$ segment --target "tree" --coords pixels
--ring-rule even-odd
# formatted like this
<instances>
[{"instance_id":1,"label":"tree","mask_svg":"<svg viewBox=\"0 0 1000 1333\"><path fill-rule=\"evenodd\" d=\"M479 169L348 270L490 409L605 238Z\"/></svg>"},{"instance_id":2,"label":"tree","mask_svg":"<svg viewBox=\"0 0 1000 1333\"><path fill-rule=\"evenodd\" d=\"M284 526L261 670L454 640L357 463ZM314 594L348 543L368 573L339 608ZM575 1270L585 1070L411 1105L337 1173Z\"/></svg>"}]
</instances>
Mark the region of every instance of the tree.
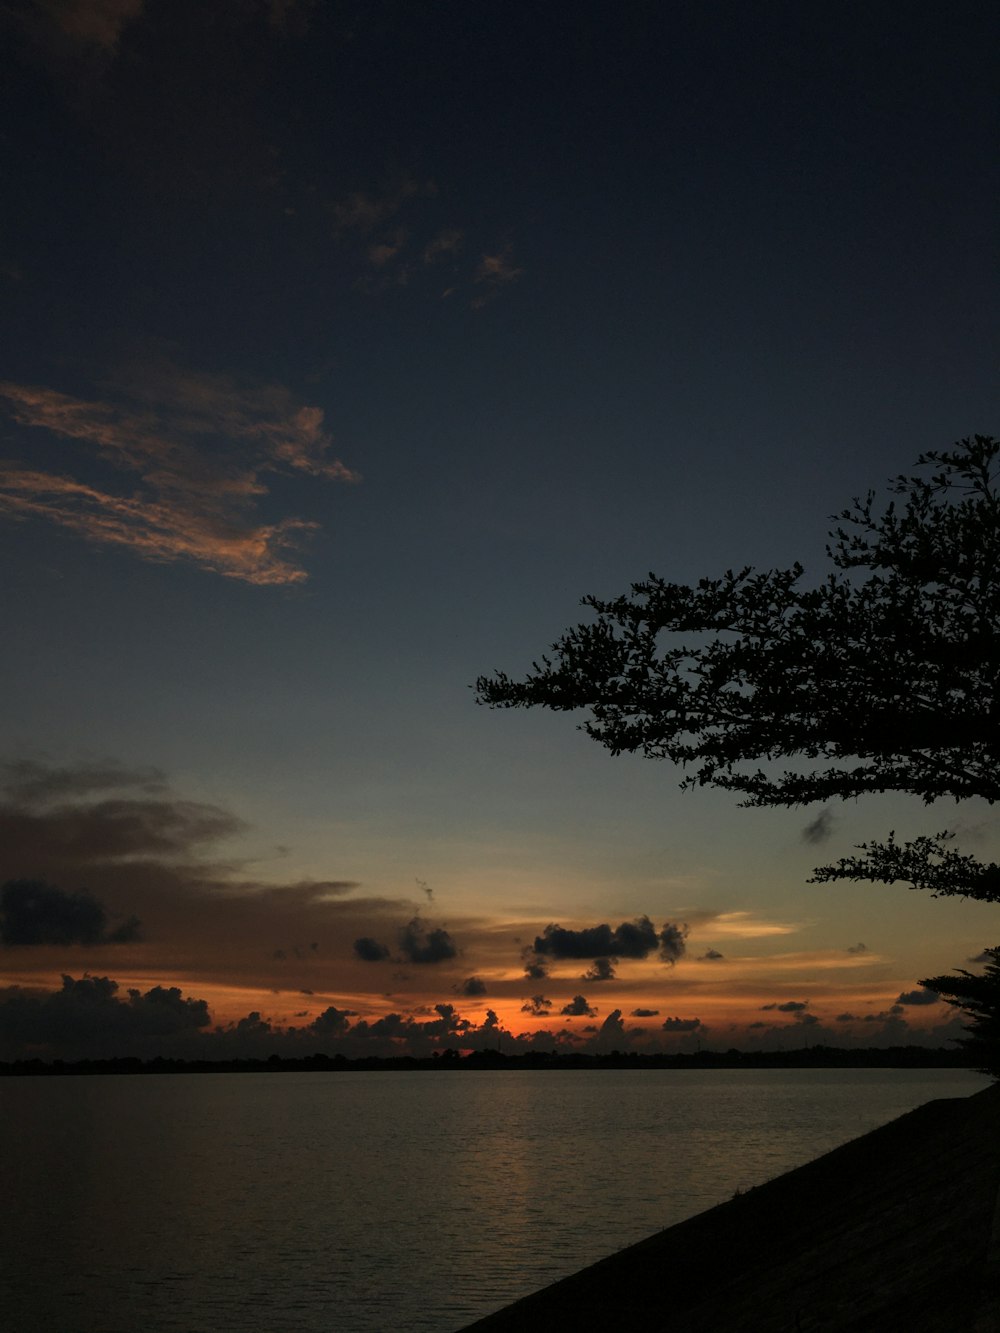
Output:
<instances>
[{"instance_id":1,"label":"tree","mask_svg":"<svg viewBox=\"0 0 1000 1333\"><path fill-rule=\"evenodd\" d=\"M806 583L804 566L760 572L748 567L687 586L652 576L616 600L582 599L596 617L567 631L524 681L500 673L477 680L477 701L496 708L539 706L560 711L591 710L583 729L613 753L636 752L690 769L681 786L710 784L740 793L749 806L796 806L886 791L914 792L929 803L941 797L1000 799L1000 493L1000 440L977 434L946 451L923 454L916 465L936 469L928 476L899 476L891 486L896 499L876 513L873 491L837 516L826 552L834 568L818 583ZM868 844L865 859L851 858L817 872L819 879L868 878L1000 901L1000 867L957 856L948 833L907 843ZM799 760L798 768L778 771L776 761Z\"/></svg>"},{"instance_id":2,"label":"tree","mask_svg":"<svg viewBox=\"0 0 1000 1333\"><path fill-rule=\"evenodd\" d=\"M749 566L688 586L651 575L618 599L583 598L595 617L567 631L522 681L501 673L477 680L477 701L494 708L542 707L560 711L590 710L582 729L615 754L633 751L687 768L682 786L711 785L735 791L748 806L795 806L891 791L916 794L929 804L939 798L1000 800L1000 439L976 435L916 460L922 474L896 477L887 503L876 509L874 491L835 516L826 551L831 567L818 581L807 581L803 566L759 572ZM950 831L909 841L862 844L859 855L816 869L815 878L902 882L931 892L1000 902L1000 867L957 852Z\"/></svg>"},{"instance_id":3,"label":"tree","mask_svg":"<svg viewBox=\"0 0 1000 1333\"><path fill-rule=\"evenodd\" d=\"M941 994L949 1004L964 1011L972 1020L965 1026L969 1036L961 1040L961 1044L982 1072L1000 1079L1000 947L983 951L986 961L985 973L979 975L960 969L957 975L925 979L920 984Z\"/></svg>"}]
</instances>

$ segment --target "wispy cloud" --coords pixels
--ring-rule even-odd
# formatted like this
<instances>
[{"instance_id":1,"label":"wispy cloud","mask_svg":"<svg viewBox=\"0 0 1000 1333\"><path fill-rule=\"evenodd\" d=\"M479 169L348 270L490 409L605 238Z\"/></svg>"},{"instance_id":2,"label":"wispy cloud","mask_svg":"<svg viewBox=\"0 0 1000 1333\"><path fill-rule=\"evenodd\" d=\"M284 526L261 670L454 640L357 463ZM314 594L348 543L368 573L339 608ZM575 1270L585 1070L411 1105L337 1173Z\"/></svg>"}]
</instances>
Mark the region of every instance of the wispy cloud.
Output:
<instances>
[{"instance_id":1,"label":"wispy cloud","mask_svg":"<svg viewBox=\"0 0 1000 1333\"><path fill-rule=\"evenodd\" d=\"M146 0L36 0L36 11L69 41L98 49L111 54L116 52L123 30L141 16Z\"/></svg>"},{"instance_id":2,"label":"wispy cloud","mask_svg":"<svg viewBox=\"0 0 1000 1333\"><path fill-rule=\"evenodd\" d=\"M449 228L440 232L425 245L422 255L423 263L430 265L436 263L445 258L456 253L461 248L463 237L462 231L457 228Z\"/></svg>"},{"instance_id":3,"label":"wispy cloud","mask_svg":"<svg viewBox=\"0 0 1000 1333\"><path fill-rule=\"evenodd\" d=\"M480 294L473 299L472 304L473 308L478 308L486 304L503 288L520 278L525 270L513 260L511 245L506 245L496 252L483 254L474 274L474 283L480 290Z\"/></svg>"},{"instance_id":4,"label":"wispy cloud","mask_svg":"<svg viewBox=\"0 0 1000 1333\"><path fill-rule=\"evenodd\" d=\"M825 808L808 823L804 827L801 834L803 841L815 845L821 844L829 839L834 825L834 814L829 808Z\"/></svg>"},{"instance_id":5,"label":"wispy cloud","mask_svg":"<svg viewBox=\"0 0 1000 1333\"><path fill-rule=\"evenodd\" d=\"M101 399L79 399L47 387L0 382L0 397L17 423L85 444L121 478L120 488L60 471L49 471L11 461L0 465L0 511L14 517L46 519L94 543L124 546L146 560L189 561L224 576L260 585L300 583L307 577L294 548L317 523L292 515L262 524L256 505L269 491L265 480L271 473L297 473L328 481L356 481L358 475L328 455L332 442L320 408L299 403L279 385L244 387L227 378L183 371L164 360L134 368L107 386Z\"/></svg>"},{"instance_id":6,"label":"wispy cloud","mask_svg":"<svg viewBox=\"0 0 1000 1333\"><path fill-rule=\"evenodd\" d=\"M377 192L354 191L334 202L331 207L336 232L340 235L352 233L366 235L396 216L408 201L414 198L435 193L435 187L432 181L418 181L411 176L404 176Z\"/></svg>"},{"instance_id":7,"label":"wispy cloud","mask_svg":"<svg viewBox=\"0 0 1000 1333\"><path fill-rule=\"evenodd\" d=\"M766 920L758 918L748 911L738 910L719 914L710 919L710 928L712 933L730 938L749 939L784 935L796 933L799 929L799 925Z\"/></svg>"},{"instance_id":8,"label":"wispy cloud","mask_svg":"<svg viewBox=\"0 0 1000 1333\"><path fill-rule=\"evenodd\" d=\"M406 231L401 228L396 231L392 237L373 244L368 248L368 260L375 268L381 268L400 255L406 243Z\"/></svg>"}]
</instances>

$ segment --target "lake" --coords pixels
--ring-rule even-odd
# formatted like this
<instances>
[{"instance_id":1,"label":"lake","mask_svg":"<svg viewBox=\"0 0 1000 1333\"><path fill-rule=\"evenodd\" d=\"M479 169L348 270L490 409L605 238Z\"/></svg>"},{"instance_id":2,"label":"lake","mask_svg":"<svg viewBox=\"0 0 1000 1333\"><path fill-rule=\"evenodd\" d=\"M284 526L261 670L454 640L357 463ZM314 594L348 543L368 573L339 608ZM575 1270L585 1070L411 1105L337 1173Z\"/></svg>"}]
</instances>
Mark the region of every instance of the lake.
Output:
<instances>
[{"instance_id":1,"label":"lake","mask_svg":"<svg viewBox=\"0 0 1000 1333\"><path fill-rule=\"evenodd\" d=\"M13 1333L58 1330L62 1333L299 1333L453 1333L478 1317L650 1234L792 1168L933 1098L974 1094L990 1081L965 1070L457 1071L3 1078L0 1082L0 1165L4 1182L0 1250L4 1326Z\"/></svg>"}]
</instances>

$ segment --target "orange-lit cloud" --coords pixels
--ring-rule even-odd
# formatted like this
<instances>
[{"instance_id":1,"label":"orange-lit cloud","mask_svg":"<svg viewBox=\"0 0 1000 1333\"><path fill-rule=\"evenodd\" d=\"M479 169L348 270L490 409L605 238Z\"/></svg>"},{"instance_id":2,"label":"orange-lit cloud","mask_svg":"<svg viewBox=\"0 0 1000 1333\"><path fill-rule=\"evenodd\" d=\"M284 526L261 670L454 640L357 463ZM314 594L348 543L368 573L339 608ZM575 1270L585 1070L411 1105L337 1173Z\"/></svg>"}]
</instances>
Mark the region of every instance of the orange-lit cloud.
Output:
<instances>
[{"instance_id":1,"label":"orange-lit cloud","mask_svg":"<svg viewBox=\"0 0 1000 1333\"><path fill-rule=\"evenodd\" d=\"M704 932L721 937L740 939L748 939L791 934L795 933L801 928L798 924L772 921L757 917L749 911L730 911L713 916L704 923Z\"/></svg>"},{"instance_id":2,"label":"orange-lit cloud","mask_svg":"<svg viewBox=\"0 0 1000 1333\"><path fill-rule=\"evenodd\" d=\"M0 469L0 510L14 517L46 519L96 543L125 546L146 560L192 562L224 576L255 584L291 584L308 577L293 551L317 523L294 516L263 524L255 512L259 499L269 493L265 478L271 473L297 473L328 481L356 481L358 475L328 455L331 443L321 408L297 403L282 386L242 387L227 378L184 372L162 361L135 368L109 387L113 393L99 400L82 400L45 387L0 383L0 394L15 422L84 444L123 478L123 489L113 491L75 476L9 462Z\"/></svg>"}]
</instances>

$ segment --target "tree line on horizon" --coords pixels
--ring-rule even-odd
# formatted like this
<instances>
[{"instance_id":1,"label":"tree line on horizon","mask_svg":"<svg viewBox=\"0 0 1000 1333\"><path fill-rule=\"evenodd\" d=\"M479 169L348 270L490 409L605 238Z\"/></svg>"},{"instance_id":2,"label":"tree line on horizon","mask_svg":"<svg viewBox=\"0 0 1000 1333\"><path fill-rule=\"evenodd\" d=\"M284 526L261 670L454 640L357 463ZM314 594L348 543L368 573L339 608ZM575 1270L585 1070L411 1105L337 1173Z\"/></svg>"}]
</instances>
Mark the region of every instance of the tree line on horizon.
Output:
<instances>
[{"instance_id":1,"label":"tree line on horizon","mask_svg":"<svg viewBox=\"0 0 1000 1333\"><path fill-rule=\"evenodd\" d=\"M848 1048L817 1045L787 1050L753 1051L704 1049L696 1052L641 1052L633 1051L587 1052L533 1051L507 1054L495 1048L466 1052L451 1047L428 1056L351 1056L321 1053L298 1057L272 1055L266 1058L205 1059L117 1057L46 1061L35 1057L0 1063L0 1076L41 1076L119 1074L428 1071L455 1069L566 1070L570 1069L841 1068L969 1068L969 1060L961 1050L912 1045L885 1047Z\"/></svg>"}]
</instances>

